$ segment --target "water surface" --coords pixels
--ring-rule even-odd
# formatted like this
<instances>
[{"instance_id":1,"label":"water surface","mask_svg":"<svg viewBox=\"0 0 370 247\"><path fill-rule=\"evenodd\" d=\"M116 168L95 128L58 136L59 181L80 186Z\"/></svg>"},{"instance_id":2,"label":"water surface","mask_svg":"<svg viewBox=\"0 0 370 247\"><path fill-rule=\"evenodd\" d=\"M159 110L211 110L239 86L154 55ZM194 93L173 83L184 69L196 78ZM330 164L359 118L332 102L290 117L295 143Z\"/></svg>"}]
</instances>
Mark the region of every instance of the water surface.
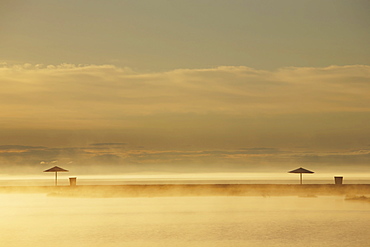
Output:
<instances>
[{"instance_id":1,"label":"water surface","mask_svg":"<svg viewBox=\"0 0 370 247\"><path fill-rule=\"evenodd\" d=\"M71 247L84 246L95 247L128 246L132 247L149 246L274 246L369 246L370 227L370 203L343 200L345 198L332 196L312 198L296 197L170 197L136 198L67 198L51 197L41 194L0 194L0 229L2 246L13 247L29 246L34 247Z\"/></svg>"}]
</instances>

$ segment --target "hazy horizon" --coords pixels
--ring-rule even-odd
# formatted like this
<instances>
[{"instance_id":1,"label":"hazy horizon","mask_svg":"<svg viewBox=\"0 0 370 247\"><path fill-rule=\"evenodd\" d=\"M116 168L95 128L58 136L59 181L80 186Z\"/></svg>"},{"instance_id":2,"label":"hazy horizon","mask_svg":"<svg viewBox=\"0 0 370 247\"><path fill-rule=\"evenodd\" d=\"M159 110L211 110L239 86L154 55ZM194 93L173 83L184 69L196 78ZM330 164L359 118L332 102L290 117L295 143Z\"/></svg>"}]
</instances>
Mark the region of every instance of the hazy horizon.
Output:
<instances>
[{"instance_id":1,"label":"hazy horizon","mask_svg":"<svg viewBox=\"0 0 370 247\"><path fill-rule=\"evenodd\" d=\"M56 164L80 175L96 174L165 173L282 173L301 166L319 173L346 174L370 172L370 67L369 2L360 0L298 1L289 0L275 1L164 1L73 1L40 0L30 1L17 0L0 2L0 110L0 174L14 175L27 173L34 175Z\"/></svg>"},{"instance_id":2,"label":"hazy horizon","mask_svg":"<svg viewBox=\"0 0 370 247\"><path fill-rule=\"evenodd\" d=\"M370 195L370 0L157 0L0 0L0 230L2 245L17 247L116 247L177 246L182 247L307 246L312 247L369 246ZM303 175L303 187L299 174L287 173L300 167L316 172ZM70 172L59 172L57 181L54 172L42 172L54 166L62 167ZM334 184L334 176L343 176L343 186Z\"/></svg>"}]
</instances>

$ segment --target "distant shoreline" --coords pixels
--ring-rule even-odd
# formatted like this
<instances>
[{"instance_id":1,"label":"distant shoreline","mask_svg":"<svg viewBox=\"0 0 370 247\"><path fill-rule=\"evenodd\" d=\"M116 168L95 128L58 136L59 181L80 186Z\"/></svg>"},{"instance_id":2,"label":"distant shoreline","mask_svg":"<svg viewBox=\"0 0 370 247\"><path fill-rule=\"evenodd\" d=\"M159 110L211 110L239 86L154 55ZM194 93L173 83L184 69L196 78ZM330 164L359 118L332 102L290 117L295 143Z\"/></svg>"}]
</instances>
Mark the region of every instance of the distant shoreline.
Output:
<instances>
[{"instance_id":1,"label":"distant shoreline","mask_svg":"<svg viewBox=\"0 0 370 247\"><path fill-rule=\"evenodd\" d=\"M302 184L304 185L290 184L155 184L157 185L150 184L146 185L88 185L66 186L0 186L0 193L42 193L50 196L73 197L95 197L99 198L114 197L155 197L178 196L300 196L305 197L326 196L330 196L334 195L341 196L370 195L370 184L345 184L341 185L329 184Z\"/></svg>"}]
</instances>

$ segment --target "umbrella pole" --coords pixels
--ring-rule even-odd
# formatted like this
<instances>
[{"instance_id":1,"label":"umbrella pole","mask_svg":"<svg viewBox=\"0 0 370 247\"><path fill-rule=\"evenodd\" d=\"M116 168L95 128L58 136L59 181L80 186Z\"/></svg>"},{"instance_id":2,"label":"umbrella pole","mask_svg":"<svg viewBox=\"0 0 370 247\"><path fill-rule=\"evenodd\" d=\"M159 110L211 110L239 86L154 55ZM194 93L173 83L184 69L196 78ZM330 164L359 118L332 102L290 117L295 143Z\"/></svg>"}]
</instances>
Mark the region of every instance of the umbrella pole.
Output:
<instances>
[{"instance_id":1,"label":"umbrella pole","mask_svg":"<svg viewBox=\"0 0 370 247\"><path fill-rule=\"evenodd\" d=\"M302 173L300 173L300 183L302 186Z\"/></svg>"},{"instance_id":2,"label":"umbrella pole","mask_svg":"<svg viewBox=\"0 0 370 247\"><path fill-rule=\"evenodd\" d=\"M55 173L55 186L57 186L57 170Z\"/></svg>"}]
</instances>

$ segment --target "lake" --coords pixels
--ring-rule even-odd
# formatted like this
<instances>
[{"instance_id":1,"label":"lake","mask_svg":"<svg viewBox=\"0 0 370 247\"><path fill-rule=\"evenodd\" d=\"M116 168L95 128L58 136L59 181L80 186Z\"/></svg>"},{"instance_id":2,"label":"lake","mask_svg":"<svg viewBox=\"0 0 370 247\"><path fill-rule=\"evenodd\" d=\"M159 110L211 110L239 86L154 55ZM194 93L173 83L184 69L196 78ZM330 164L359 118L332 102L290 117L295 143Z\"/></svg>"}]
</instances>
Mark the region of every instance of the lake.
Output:
<instances>
[{"instance_id":1,"label":"lake","mask_svg":"<svg viewBox=\"0 0 370 247\"><path fill-rule=\"evenodd\" d=\"M370 246L370 203L346 200L342 197L334 196L327 196L311 198L291 196L283 197L158 197L128 198L74 198L52 197L42 194L0 194L0 219L1 245L8 247L51 247L75 247L80 246L99 247L128 246L133 247L180 246L244 246L354 246Z\"/></svg>"}]
</instances>

